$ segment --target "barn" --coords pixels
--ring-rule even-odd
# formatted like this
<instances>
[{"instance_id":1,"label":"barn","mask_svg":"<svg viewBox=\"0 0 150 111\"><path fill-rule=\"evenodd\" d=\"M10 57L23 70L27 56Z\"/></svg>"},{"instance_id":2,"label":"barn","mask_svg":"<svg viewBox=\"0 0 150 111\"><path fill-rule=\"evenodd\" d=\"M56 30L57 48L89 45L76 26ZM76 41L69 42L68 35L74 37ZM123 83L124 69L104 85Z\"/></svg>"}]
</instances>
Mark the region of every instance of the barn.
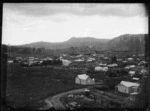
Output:
<instances>
[{"instance_id":1,"label":"barn","mask_svg":"<svg viewBox=\"0 0 150 111\"><path fill-rule=\"evenodd\" d=\"M93 78L92 80L88 75L84 74L80 74L82 75L77 75L77 77L75 79L75 83L77 84L81 84L86 85L95 84L95 79Z\"/></svg>"},{"instance_id":2,"label":"barn","mask_svg":"<svg viewBox=\"0 0 150 111\"><path fill-rule=\"evenodd\" d=\"M138 92L140 84L132 82L125 81L121 81L120 84L119 83L116 87L116 91L117 90L120 92L128 94L135 92Z\"/></svg>"}]
</instances>

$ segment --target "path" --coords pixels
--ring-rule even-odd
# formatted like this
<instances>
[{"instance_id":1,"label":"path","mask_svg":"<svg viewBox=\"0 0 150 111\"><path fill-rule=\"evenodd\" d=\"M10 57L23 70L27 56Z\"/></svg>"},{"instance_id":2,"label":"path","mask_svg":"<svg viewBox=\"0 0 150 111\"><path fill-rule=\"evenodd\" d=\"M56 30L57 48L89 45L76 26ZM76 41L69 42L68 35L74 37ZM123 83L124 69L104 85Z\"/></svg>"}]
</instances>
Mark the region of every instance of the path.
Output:
<instances>
[{"instance_id":1,"label":"path","mask_svg":"<svg viewBox=\"0 0 150 111\"><path fill-rule=\"evenodd\" d=\"M79 89L73 90L66 92L60 93L54 96L50 97L46 99L45 100L45 101L47 105L42 108L39 109L41 110L47 110L51 108L52 107L56 109L57 110L62 110L67 109L65 107L60 100L60 98L71 93L75 93L82 92L87 88L82 88L84 89Z\"/></svg>"}]
</instances>

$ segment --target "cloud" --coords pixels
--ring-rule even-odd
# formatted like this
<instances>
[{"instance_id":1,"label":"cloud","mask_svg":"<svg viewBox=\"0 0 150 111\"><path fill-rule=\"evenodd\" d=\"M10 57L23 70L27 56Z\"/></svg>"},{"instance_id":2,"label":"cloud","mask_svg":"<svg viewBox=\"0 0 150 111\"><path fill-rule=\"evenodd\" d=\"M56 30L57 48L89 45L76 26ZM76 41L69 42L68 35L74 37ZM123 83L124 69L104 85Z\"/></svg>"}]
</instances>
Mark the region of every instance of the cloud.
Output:
<instances>
[{"instance_id":1,"label":"cloud","mask_svg":"<svg viewBox=\"0 0 150 111\"><path fill-rule=\"evenodd\" d=\"M143 4L113 4L95 3L77 3L79 4L73 3L5 3L4 5L4 9L6 9L8 11L13 11L13 12L25 15L36 17L48 16L52 16L58 14L70 14L78 16L90 16L94 15L107 16L113 16L124 17L141 16L146 16L146 13L145 8Z\"/></svg>"}]
</instances>

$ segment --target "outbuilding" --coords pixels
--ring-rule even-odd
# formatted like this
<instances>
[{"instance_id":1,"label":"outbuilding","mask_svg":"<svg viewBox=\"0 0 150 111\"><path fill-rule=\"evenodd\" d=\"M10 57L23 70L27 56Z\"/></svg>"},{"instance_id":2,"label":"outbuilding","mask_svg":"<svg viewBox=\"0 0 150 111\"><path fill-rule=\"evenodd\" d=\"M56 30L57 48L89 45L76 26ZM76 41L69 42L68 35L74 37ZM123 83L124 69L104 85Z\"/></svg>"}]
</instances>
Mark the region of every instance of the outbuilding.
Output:
<instances>
[{"instance_id":1,"label":"outbuilding","mask_svg":"<svg viewBox=\"0 0 150 111\"><path fill-rule=\"evenodd\" d=\"M129 71L129 75L131 76L135 75L135 71Z\"/></svg>"},{"instance_id":2,"label":"outbuilding","mask_svg":"<svg viewBox=\"0 0 150 111\"><path fill-rule=\"evenodd\" d=\"M69 65L71 62L72 61L62 59L62 62L63 66L69 66Z\"/></svg>"},{"instance_id":3,"label":"outbuilding","mask_svg":"<svg viewBox=\"0 0 150 111\"><path fill-rule=\"evenodd\" d=\"M81 84L86 85L95 84L95 79L93 78L92 80L88 75L84 74L79 74L81 75L77 75L77 77L75 79L75 83L77 84Z\"/></svg>"},{"instance_id":4,"label":"outbuilding","mask_svg":"<svg viewBox=\"0 0 150 111\"><path fill-rule=\"evenodd\" d=\"M135 92L139 92L139 88L140 84L134 82L122 81L121 80L120 84L117 85L116 88L118 91L124 93L129 94Z\"/></svg>"}]
</instances>

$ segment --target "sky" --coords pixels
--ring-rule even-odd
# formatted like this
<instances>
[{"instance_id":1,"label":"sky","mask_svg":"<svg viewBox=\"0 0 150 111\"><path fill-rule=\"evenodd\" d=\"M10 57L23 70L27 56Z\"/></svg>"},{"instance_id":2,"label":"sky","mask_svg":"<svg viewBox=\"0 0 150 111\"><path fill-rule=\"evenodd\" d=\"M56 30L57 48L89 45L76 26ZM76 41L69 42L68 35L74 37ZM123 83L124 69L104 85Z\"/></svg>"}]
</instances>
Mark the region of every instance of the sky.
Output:
<instances>
[{"instance_id":1,"label":"sky","mask_svg":"<svg viewBox=\"0 0 150 111\"><path fill-rule=\"evenodd\" d=\"M148 33L148 16L146 12L145 8L143 4L139 4L127 3L122 4L116 3L118 4L110 3L112 4L104 3L4 3L3 6L2 34L2 44L13 45L18 45L35 42L41 41L50 42L61 42L69 40L72 37L91 37L103 39L111 39L118 36L125 34L143 34Z\"/></svg>"}]
</instances>

